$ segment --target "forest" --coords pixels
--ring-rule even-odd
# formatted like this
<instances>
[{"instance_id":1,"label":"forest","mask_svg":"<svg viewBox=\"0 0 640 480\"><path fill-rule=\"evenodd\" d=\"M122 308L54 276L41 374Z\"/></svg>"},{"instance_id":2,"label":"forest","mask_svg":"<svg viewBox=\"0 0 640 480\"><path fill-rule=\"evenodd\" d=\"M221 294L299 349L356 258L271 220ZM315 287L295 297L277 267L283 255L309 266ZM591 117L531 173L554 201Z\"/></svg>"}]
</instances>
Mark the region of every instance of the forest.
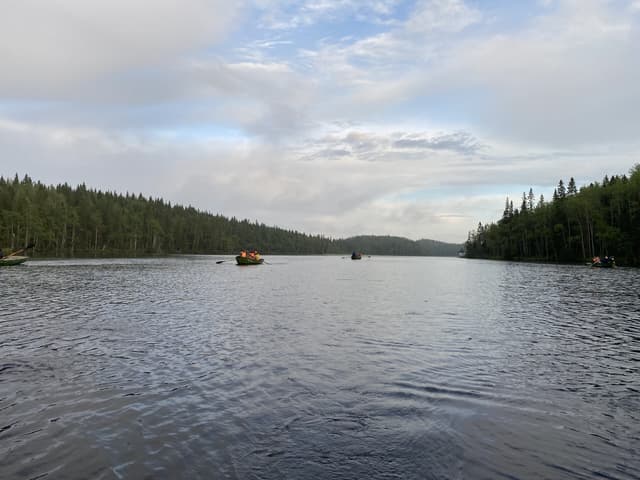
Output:
<instances>
[{"instance_id":1,"label":"forest","mask_svg":"<svg viewBox=\"0 0 640 480\"><path fill-rule=\"evenodd\" d=\"M65 184L49 186L33 181L27 174L21 180L17 175L12 179L0 178L0 244L5 254L30 244L35 245L28 253L35 257L93 257L138 256L176 254L231 254L243 249L256 249L265 254L345 254L355 250L378 255L454 255L461 246L430 240L414 241L400 237L372 236L334 239L321 235L313 235L266 225L256 221L240 220L200 211L190 206L173 205L158 198L146 198L140 194L121 194L90 189L83 183L75 188Z\"/></svg>"},{"instance_id":2,"label":"forest","mask_svg":"<svg viewBox=\"0 0 640 480\"><path fill-rule=\"evenodd\" d=\"M568 263L589 262L595 256L614 256L618 265L631 266L640 266L640 163L630 170L629 175L605 176L601 183L595 182L578 189L572 176L567 184L560 180L549 203L541 196L537 199L532 189L523 193L520 206L515 208L512 200L507 197L502 218L495 223L485 225L479 224L476 231L470 232L465 247L466 257Z\"/></svg>"}]
</instances>

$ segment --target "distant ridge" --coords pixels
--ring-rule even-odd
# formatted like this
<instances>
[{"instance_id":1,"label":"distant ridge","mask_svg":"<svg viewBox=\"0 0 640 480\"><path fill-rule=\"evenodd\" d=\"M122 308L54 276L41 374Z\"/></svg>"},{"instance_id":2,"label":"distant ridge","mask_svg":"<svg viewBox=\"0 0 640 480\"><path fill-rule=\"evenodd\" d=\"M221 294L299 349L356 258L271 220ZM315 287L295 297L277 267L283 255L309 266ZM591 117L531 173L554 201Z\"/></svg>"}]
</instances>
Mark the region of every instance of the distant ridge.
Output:
<instances>
[{"instance_id":1,"label":"distant ridge","mask_svg":"<svg viewBox=\"0 0 640 480\"><path fill-rule=\"evenodd\" d=\"M403 237L391 236L362 235L351 237L344 239L334 240L334 246L341 247L341 251L360 251L369 255L395 255L418 256L458 256L458 252L461 248L463 244L454 244L428 239L423 239L415 241Z\"/></svg>"}]
</instances>

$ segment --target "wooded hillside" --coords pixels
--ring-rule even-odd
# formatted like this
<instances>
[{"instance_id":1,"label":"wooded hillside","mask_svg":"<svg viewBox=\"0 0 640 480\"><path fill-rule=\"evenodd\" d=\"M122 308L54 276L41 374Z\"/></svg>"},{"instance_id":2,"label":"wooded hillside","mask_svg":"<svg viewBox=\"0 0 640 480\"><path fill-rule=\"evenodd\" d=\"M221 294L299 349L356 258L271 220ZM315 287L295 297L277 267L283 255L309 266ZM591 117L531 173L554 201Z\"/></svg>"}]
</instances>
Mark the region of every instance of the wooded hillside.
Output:
<instances>
[{"instance_id":1,"label":"wooded hillside","mask_svg":"<svg viewBox=\"0 0 640 480\"><path fill-rule=\"evenodd\" d=\"M605 176L601 183L595 182L578 190L572 177L567 184L560 180L551 200L547 203L541 195L537 202L533 190L523 194L519 208L514 208L513 201L507 198L503 216L498 222L487 225L479 224L476 232L470 232L465 248L467 257L564 262L586 262L597 256L615 256L618 265L640 266L640 163L626 175Z\"/></svg>"},{"instance_id":2,"label":"wooded hillside","mask_svg":"<svg viewBox=\"0 0 640 480\"><path fill-rule=\"evenodd\" d=\"M452 256L460 246L427 240L416 242L396 237L364 237L336 240L320 235L312 235L253 222L200 211L192 207L173 205L160 199L146 198L141 195L120 194L89 189L83 184L75 188L68 185L46 186L26 176L21 180L16 176L12 179L0 178L0 246L8 252L34 242L35 248L29 253L34 256L61 257L162 255L172 253L227 254L238 252L242 248L257 249L266 254L344 254L356 250L371 254L410 255L442 255L449 251Z\"/></svg>"}]
</instances>

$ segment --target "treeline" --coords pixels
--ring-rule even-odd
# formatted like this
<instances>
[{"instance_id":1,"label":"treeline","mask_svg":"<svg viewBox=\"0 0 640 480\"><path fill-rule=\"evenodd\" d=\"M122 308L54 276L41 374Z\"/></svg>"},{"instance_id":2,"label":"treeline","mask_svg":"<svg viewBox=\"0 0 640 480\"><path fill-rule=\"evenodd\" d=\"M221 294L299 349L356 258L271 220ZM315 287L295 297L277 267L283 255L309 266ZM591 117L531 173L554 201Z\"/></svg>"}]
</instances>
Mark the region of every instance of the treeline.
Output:
<instances>
[{"instance_id":1,"label":"treeline","mask_svg":"<svg viewBox=\"0 0 640 480\"><path fill-rule=\"evenodd\" d=\"M44 257L138 256L179 253L198 254L226 254L238 252L241 248L255 248L266 254L342 254L356 250L372 254L413 255L442 255L446 244L429 240L415 242L395 237L364 237L336 240L320 235L311 235L253 222L200 211L192 207L173 205L160 199L146 198L141 195L121 194L89 189L83 184L73 188L66 184L47 186L26 176L20 180L17 175L12 179L0 178L0 245L7 253L32 243L36 245L29 255ZM459 246L451 246L450 252Z\"/></svg>"},{"instance_id":2,"label":"treeline","mask_svg":"<svg viewBox=\"0 0 640 480\"><path fill-rule=\"evenodd\" d=\"M572 177L567 184L560 180L550 202L546 202L542 195L537 200L531 188L528 194L524 193L519 208L514 208L513 201L507 198L502 218L496 223L485 225L479 224L476 232L470 232L465 246L466 256L474 258L486 258L562 262L585 262L596 256L615 256L618 265L640 266L640 163L626 175L605 176L601 183L595 182L578 190Z\"/></svg>"},{"instance_id":3,"label":"treeline","mask_svg":"<svg viewBox=\"0 0 640 480\"><path fill-rule=\"evenodd\" d=\"M27 175L20 181L17 176L12 180L0 178L0 246L11 251L30 243L36 243L31 255L60 257L87 256L136 256L173 253L232 253L244 248L257 248L266 253L316 254L329 252L331 239L318 235L314 236L252 222L199 211L192 207L174 206L160 199L146 198L141 195L119 194L88 189L83 183L74 189L68 185L46 186L39 182L33 182Z\"/></svg>"}]
</instances>

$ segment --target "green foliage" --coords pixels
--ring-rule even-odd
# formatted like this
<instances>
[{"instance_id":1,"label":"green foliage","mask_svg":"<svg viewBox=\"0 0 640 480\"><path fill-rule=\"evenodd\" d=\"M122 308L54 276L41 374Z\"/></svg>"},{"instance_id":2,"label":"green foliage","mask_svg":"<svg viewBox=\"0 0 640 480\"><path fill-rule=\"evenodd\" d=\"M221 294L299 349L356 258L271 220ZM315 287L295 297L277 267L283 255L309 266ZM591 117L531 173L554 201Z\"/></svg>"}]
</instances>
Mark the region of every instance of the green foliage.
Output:
<instances>
[{"instance_id":1,"label":"green foliage","mask_svg":"<svg viewBox=\"0 0 640 480\"><path fill-rule=\"evenodd\" d=\"M36 244L30 255L47 257L130 256L161 255L175 253L196 254L237 253L241 248L256 249L265 254L344 254L356 250L370 254L415 255L454 255L460 246L427 240L414 241L396 237L355 237L350 239L334 240L321 235L311 235L252 222L199 211L192 207L174 206L160 199L145 198L141 195L121 194L91 190L83 184L73 188L68 185L46 186L39 182L35 183L26 175L21 181L17 176L11 180L0 177L0 246L7 252L16 250L31 242Z\"/></svg>"},{"instance_id":2,"label":"green foliage","mask_svg":"<svg viewBox=\"0 0 640 480\"><path fill-rule=\"evenodd\" d=\"M46 186L25 176L23 180L15 178L11 181L0 177L0 245L10 252L32 242L36 245L32 253L36 256L133 256L175 253L232 253L244 248L258 248L265 253L290 253L294 254L327 253L332 240L319 235L314 236L251 222L198 211L192 207L172 206L160 199L90 190L83 184L74 189L68 185Z\"/></svg>"},{"instance_id":3,"label":"green foliage","mask_svg":"<svg viewBox=\"0 0 640 480\"><path fill-rule=\"evenodd\" d=\"M477 231L470 233L465 248L467 257L563 262L583 262L597 256L615 256L618 265L640 266L640 163L631 170L629 179L626 175L605 177L601 185L595 182L577 191L573 177L569 183L569 188L565 191L564 182L560 179L551 202L540 201L532 210L533 190L529 195L526 210L511 212L506 208L502 218L497 224L479 225Z\"/></svg>"}]
</instances>

